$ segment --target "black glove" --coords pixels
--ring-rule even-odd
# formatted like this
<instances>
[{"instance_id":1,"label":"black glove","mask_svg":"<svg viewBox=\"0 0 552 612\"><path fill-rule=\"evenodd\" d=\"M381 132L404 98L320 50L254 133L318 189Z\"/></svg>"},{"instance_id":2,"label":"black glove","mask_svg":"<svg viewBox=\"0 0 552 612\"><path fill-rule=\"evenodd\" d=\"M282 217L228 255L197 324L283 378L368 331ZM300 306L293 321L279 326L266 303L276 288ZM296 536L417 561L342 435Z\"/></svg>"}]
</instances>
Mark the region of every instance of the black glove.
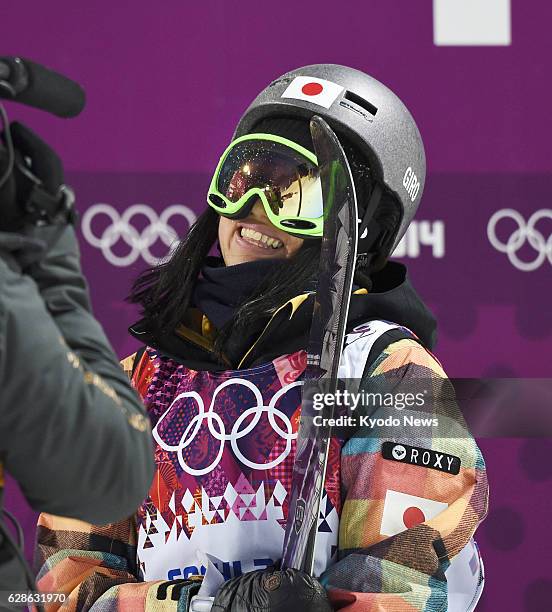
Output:
<instances>
[{"instance_id":1,"label":"black glove","mask_svg":"<svg viewBox=\"0 0 552 612\"><path fill-rule=\"evenodd\" d=\"M332 608L324 589L318 581L304 572L292 569L280 570L269 569L256 571L244 574L223 584L215 597L211 612L331 612Z\"/></svg>"},{"instance_id":2,"label":"black glove","mask_svg":"<svg viewBox=\"0 0 552 612\"><path fill-rule=\"evenodd\" d=\"M27 127L19 123L11 123L10 131L15 151L13 169L9 178L0 189L0 231L18 231L26 224L54 224L72 222L74 218L72 192L64 184L63 166L59 157L46 143ZM0 177L4 174L9 162L8 150L4 144L0 143ZM3 143L6 141L5 134L2 134Z\"/></svg>"}]
</instances>

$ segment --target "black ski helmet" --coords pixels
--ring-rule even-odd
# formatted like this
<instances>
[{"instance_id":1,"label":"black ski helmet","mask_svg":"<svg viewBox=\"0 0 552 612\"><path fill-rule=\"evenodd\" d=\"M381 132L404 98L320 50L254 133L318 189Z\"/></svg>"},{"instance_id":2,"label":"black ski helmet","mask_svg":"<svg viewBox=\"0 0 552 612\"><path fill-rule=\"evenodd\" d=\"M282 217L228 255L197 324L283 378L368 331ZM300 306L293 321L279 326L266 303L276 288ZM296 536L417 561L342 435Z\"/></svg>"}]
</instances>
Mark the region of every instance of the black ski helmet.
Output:
<instances>
[{"instance_id":1,"label":"black ski helmet","mask_svg":"<svg viewBox=\"0 0 552 612\"><path fill-rule=\"evenodd\" d=\"M426 170L425 151L417 125L407 108L393 92L379 81L356 69L334 64L316 64L293 70L276 79L255 98L241 118L236 128L233 138L254 132L272 118L283 118L308 120L314 115L319 115L343 138L351 144L368 161L373 179L382 185L388 197L392 197L401 212L391 235L385 235L376 257L381 262L392 252L406 231L418 207L423 192ZM368 225L381 196L381 189L374 189L371 203L359 201L361 216L367 213L369 218L362 218L364 229Z\"/></svg>"}]
</instances>

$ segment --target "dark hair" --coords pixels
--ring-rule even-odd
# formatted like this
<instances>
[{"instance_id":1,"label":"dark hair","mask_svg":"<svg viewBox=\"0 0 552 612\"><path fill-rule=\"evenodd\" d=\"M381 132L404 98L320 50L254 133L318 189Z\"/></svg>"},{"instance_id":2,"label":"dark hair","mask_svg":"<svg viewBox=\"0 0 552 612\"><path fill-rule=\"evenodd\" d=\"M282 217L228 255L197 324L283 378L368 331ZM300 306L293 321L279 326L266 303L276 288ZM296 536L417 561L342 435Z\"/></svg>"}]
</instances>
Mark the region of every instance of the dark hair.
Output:
<instances>
[{"instance_id":1,"label":"dark hair","mask_svg":"<svg viewBox=\"0 0 552 612\"><path fill-rule=\"evenodd\" d=\"M178 326L190 304L196 282L208 254L217 239L219 216L213 209L208 208L194 224L167 261L146 270L139 275L133 284L128 301L140 305L148 327L155 333L171 331ZM297 253L265 278L255 290L236 310L236 317L219 330L215 343L215 352L220 360L230 334L254 325L257 320L268 317L287 300L309 288L309 282L315 278L318 268L321 241L307 238Z\"/></svg>"},{"instance_id":2,"label":"dark hair","mask_svg":"<svg viewBox=\"0 0 552 612\"><path fill-rule=\"evenodd\" d=\"M134 283L128 301L141 305L143 316L149 328L155 332L170 332L180 323L191 301L195 285L206 257L217 239L219 216L213 209L207 208L192 227L186 238L182 240L168 261L142 272ZM277 267L237 308L235 317L220 329L215 341L215 353L221 361L225 346L231 334L255 325L258 320L269 316L286 301L307 289L309 281L317 277L320 248L320 240L306 239L300 250L281 267ZM370 162L358 148L342 136L341 141L351 167L360 211L367 203L375 183ZM308 122L294 118L276 117L257 124L256 130L285 136L313 150ZM394 233L400 224L401 209L392 193L384 189L382 200L373 217L381 229L389 234ZM387 257L374 258L372 265L364 271L363 282L369 282L370 273L382 268Z\"/></svg>"}]
</instances>

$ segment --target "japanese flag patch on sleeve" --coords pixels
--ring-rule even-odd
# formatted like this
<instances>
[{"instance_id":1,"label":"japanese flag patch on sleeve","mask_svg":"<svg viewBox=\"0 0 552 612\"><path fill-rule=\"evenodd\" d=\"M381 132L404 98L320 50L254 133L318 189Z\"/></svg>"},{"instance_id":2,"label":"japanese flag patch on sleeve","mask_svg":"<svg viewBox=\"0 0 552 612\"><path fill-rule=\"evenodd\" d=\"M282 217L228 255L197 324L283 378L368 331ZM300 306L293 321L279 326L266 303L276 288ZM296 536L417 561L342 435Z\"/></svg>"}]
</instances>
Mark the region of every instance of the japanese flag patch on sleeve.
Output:
<instances>
[{"instance_id":1,"label":"japanese flag patch on sleeve","mask_svg":"<svg viewBox=\"0 0 552 612\"><path fill-rule=\"evenodd\" d=\"M386 536L391 536L401 532L418 524L426 522L434 518L448 507L447 503L437 501L400 492L389 489L386 493L384 504L380 534Z\"/></svg>"},{"instance_id":2,"label":"japanese flag patch on sleeve","mask_svg":"<svg viewBox=\"0 0 552 612\"><path fill-rule=\"evenodd\" d=\"M289 85L281 96L283 98L292 98L306 101L325 108L329 109L344 89L342 86L327 80L314 77L304 76L297 76Z\"/></svg>"}]
</instances>

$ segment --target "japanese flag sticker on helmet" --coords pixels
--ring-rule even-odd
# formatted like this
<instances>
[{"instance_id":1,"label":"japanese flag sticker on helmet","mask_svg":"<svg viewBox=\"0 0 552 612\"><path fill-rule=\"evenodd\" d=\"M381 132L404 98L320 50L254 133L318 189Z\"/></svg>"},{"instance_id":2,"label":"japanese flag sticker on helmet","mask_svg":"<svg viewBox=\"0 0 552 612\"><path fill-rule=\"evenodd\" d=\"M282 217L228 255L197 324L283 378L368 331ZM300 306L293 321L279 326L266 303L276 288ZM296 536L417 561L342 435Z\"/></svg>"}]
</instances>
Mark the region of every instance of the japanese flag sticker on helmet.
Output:
<instances>
[{"instance_id":1,"label":"japanese flag sticker on helmet","mask_svg":"<svg viewBox=\"0 0 552 612\"><path fill-rule=\"evenodd\" d=\"M308 76L296 76L280 97L285 98L292 98L306 101L319 106L329 109L343 91L344 87L330 81L324 79Z\"/></svg>"}]
</instances>

